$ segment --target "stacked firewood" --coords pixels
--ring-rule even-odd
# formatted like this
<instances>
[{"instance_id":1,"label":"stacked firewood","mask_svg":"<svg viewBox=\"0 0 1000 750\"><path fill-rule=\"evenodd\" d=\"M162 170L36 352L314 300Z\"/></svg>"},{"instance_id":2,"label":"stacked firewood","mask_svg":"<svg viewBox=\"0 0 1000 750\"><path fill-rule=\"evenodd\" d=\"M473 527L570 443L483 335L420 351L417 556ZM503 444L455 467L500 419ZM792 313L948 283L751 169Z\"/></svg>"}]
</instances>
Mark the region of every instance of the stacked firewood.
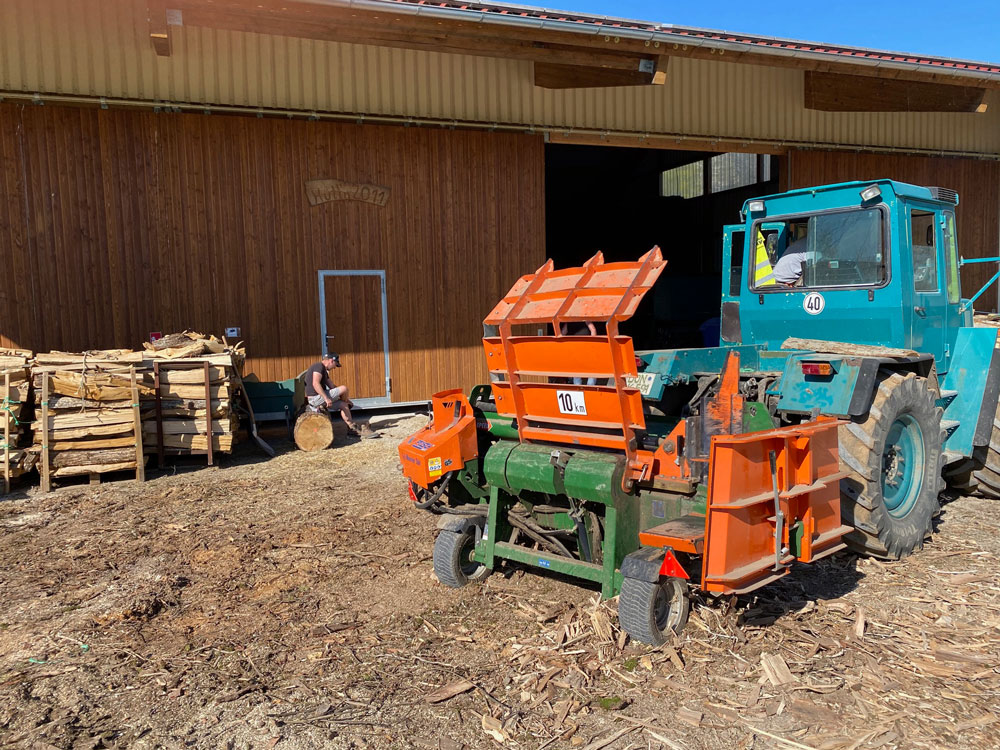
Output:
<instances>
[{"instance_id":1,"label":"stacked firewood","mask_svg":"<svg viewBox=\"0 0 1000 750\"><path fill-rule=\"evenodd\" d=\"M139 397L145 388L136 370L142 366L141 355L120 349L79 354L58 352L37 355L32 372L35 412L33 453L37 455L44 488L51 479L80 475L94 476L113 471L134 470L141 479L144 460L142 451Z\"/></svg>"},{"instance_id":2,"label":"stacked firewood","mask_svg":"<svg viewBox=\"0 0 1000 750\"><path fill-rule=\"evenodd\" d=\"M229 453L233 448L240 420L233 402L241 391L245 351L242 345L232 345L213 336L187 332L168 335L138 351L119 349L76 353L55 351L36 355L0 349L0 389L6 389L4 377L10 380L9 393L3 393L3 406L11 424L8 452L12 477L37 465L45 487L51 479L77 475L97 475L112 471L135 470L140 479L147 454L178 455L208 452L210 435L212 452ZM20 442L30 443L21 450Z\"/></svg>"},{"instance_id":3,"label":"stacked firewood","mask_svg":"<svg viewBox=\"0 0 1000 750\"><path fill-rule=\"evenodd\" d=\"M144 344L145 368L142 381L149 389L142 402L145 451L150 453L181 454L207 451L211 429L213 452L232 452L240 421L233 404L240 386L245 353L242 345L232 346L216 337L190 332L169 335L152 343Z\"/></svg>"},{"instance_id":4,"label":"stacked firewood","mask_svg":"<svg viewBox=\"0 0 1000 750\"><path fill-rule=\"evenodd\" d=\"M26 443L30 443L29 429L31 412L29 366L31 352L13 349L0 349L0 414L0 465L3 475L4 489L9 490L10 480L30 471L34 464L35 455L27 449Z\"/></svg>"}]
</instances>

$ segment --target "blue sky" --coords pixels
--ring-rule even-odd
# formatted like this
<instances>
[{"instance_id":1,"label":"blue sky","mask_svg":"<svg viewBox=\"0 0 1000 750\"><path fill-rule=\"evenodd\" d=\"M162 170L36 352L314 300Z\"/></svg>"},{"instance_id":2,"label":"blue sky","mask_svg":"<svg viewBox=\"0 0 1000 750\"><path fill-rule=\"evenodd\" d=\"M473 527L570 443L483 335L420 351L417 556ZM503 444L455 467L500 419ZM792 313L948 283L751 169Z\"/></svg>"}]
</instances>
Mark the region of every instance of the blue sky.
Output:
<instances>
[{"instance_id":1,"label":"blue sky","mask_svg":"<svg viewBox=\"0 0 1000 750\"><path fill-rule=\"evenodd\" d=\"M848 0L717 0L657 2L650 0L550 0L546 2L515 1L523 4L682 25L924 54L1000 63L1000 0L956 0L949 2L918 0L895 3Z\"/></svg>"}]
</instances>

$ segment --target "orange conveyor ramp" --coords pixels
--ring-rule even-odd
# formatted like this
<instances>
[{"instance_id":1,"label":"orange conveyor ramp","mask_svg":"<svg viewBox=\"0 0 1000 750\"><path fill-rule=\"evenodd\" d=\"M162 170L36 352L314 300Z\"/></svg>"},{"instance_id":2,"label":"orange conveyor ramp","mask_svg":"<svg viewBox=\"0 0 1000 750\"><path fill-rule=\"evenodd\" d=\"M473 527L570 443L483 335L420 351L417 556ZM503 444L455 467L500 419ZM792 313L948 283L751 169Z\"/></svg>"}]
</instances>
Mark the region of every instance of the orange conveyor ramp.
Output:
<instances>
[{"instance_id":1,"label":"orange conveyor ramp","mask_svg":"<svg viewBox=\"0 0 1000 750\"><path fill-rule=\"evenodd\" d=\"M637 449L634 431L645 429L640 391L627 386L625 378L638 374L631 337L618 335L618 323L630 318L665 266L660 249L656 246L637 261L605 263L599 252L582 266L556 271L551 259L534 273L520 278L484 320L486 332L483 342L498 414L515 418L521 442L542 442L618 450L627 455L631 478L640 479L652 470L652 455ZM604 326L607 331L598 335L562 335L561 324L588 322ZM583 384L573 384L573 378L583 379Z\"/></svg>"}]
</instances>

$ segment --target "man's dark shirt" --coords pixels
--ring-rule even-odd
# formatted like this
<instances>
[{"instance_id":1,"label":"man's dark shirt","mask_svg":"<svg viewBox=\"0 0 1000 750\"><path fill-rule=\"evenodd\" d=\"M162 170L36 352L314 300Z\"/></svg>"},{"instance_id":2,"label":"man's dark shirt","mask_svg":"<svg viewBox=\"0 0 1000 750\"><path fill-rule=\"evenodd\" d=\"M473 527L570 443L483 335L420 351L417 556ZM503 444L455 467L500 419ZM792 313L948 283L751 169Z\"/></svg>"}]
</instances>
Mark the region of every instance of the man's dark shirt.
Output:
<instances>
[{"instance_id":1,"label":"man's dark shirt","mask_svg":"<svg viewBox=\"0 0 1000 750\"><path fill-rule=\"evenodd\" d=\"M329 378L329 374L322 362L317 362L308 368L304 375L305 387L305 393L307 397L319 395L316 391L313 384L314 374L318 373L322 375L321 384L324 388L330 389L334 387Z\"/></svg>"}]
</instances>

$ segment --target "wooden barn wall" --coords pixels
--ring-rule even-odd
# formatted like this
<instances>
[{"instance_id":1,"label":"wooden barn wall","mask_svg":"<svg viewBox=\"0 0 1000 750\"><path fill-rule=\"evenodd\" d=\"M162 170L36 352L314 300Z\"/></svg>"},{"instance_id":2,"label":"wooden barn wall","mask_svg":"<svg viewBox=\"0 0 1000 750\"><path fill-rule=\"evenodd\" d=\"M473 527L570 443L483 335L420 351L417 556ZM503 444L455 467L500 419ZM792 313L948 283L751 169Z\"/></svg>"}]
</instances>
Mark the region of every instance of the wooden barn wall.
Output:
<instances>
[{"instance_id":1,"label":"wooden barn wall","mask_svg":"<svg viewBox=\"0 0 1000 750\"><path fill-rule=\"evenodd\" d=\"M189 115L0 103L0 258L4 272L0 290L0 344L38 350L138 347L152 331L197 330L222 334L226 326L240 326L250 355L247 369L264 381L292 377L317 358L321 337L317 270L386 269L393 401L424 400L437 389L470 385L484 377L480 321L518 276L540 265L544 254L543 143L538 136L211 115ZM390 191L385 207L352 200L309 205L304 182L324 178L383 186Z\"/></svg>"},{"instance_id":2,"label":"wooden barn wall","mask_svg":"<svg viewBox=\"0 0 1000 750\"><path fill-rule=\"evenodd\" d=\"M1000 247L1000 162L970 159L824 151L794 151L790 156L790 189L844 181L889 178L920 185L945 187L958 191L960 201L956 213L960 254L967 258L996 256ZM974 264L962 270L962 287L964 296L971 296L996 272L994 264ZM997 295L995 286L976 301L976 310L997 310Z\"/></svg>"}]
</instances>

